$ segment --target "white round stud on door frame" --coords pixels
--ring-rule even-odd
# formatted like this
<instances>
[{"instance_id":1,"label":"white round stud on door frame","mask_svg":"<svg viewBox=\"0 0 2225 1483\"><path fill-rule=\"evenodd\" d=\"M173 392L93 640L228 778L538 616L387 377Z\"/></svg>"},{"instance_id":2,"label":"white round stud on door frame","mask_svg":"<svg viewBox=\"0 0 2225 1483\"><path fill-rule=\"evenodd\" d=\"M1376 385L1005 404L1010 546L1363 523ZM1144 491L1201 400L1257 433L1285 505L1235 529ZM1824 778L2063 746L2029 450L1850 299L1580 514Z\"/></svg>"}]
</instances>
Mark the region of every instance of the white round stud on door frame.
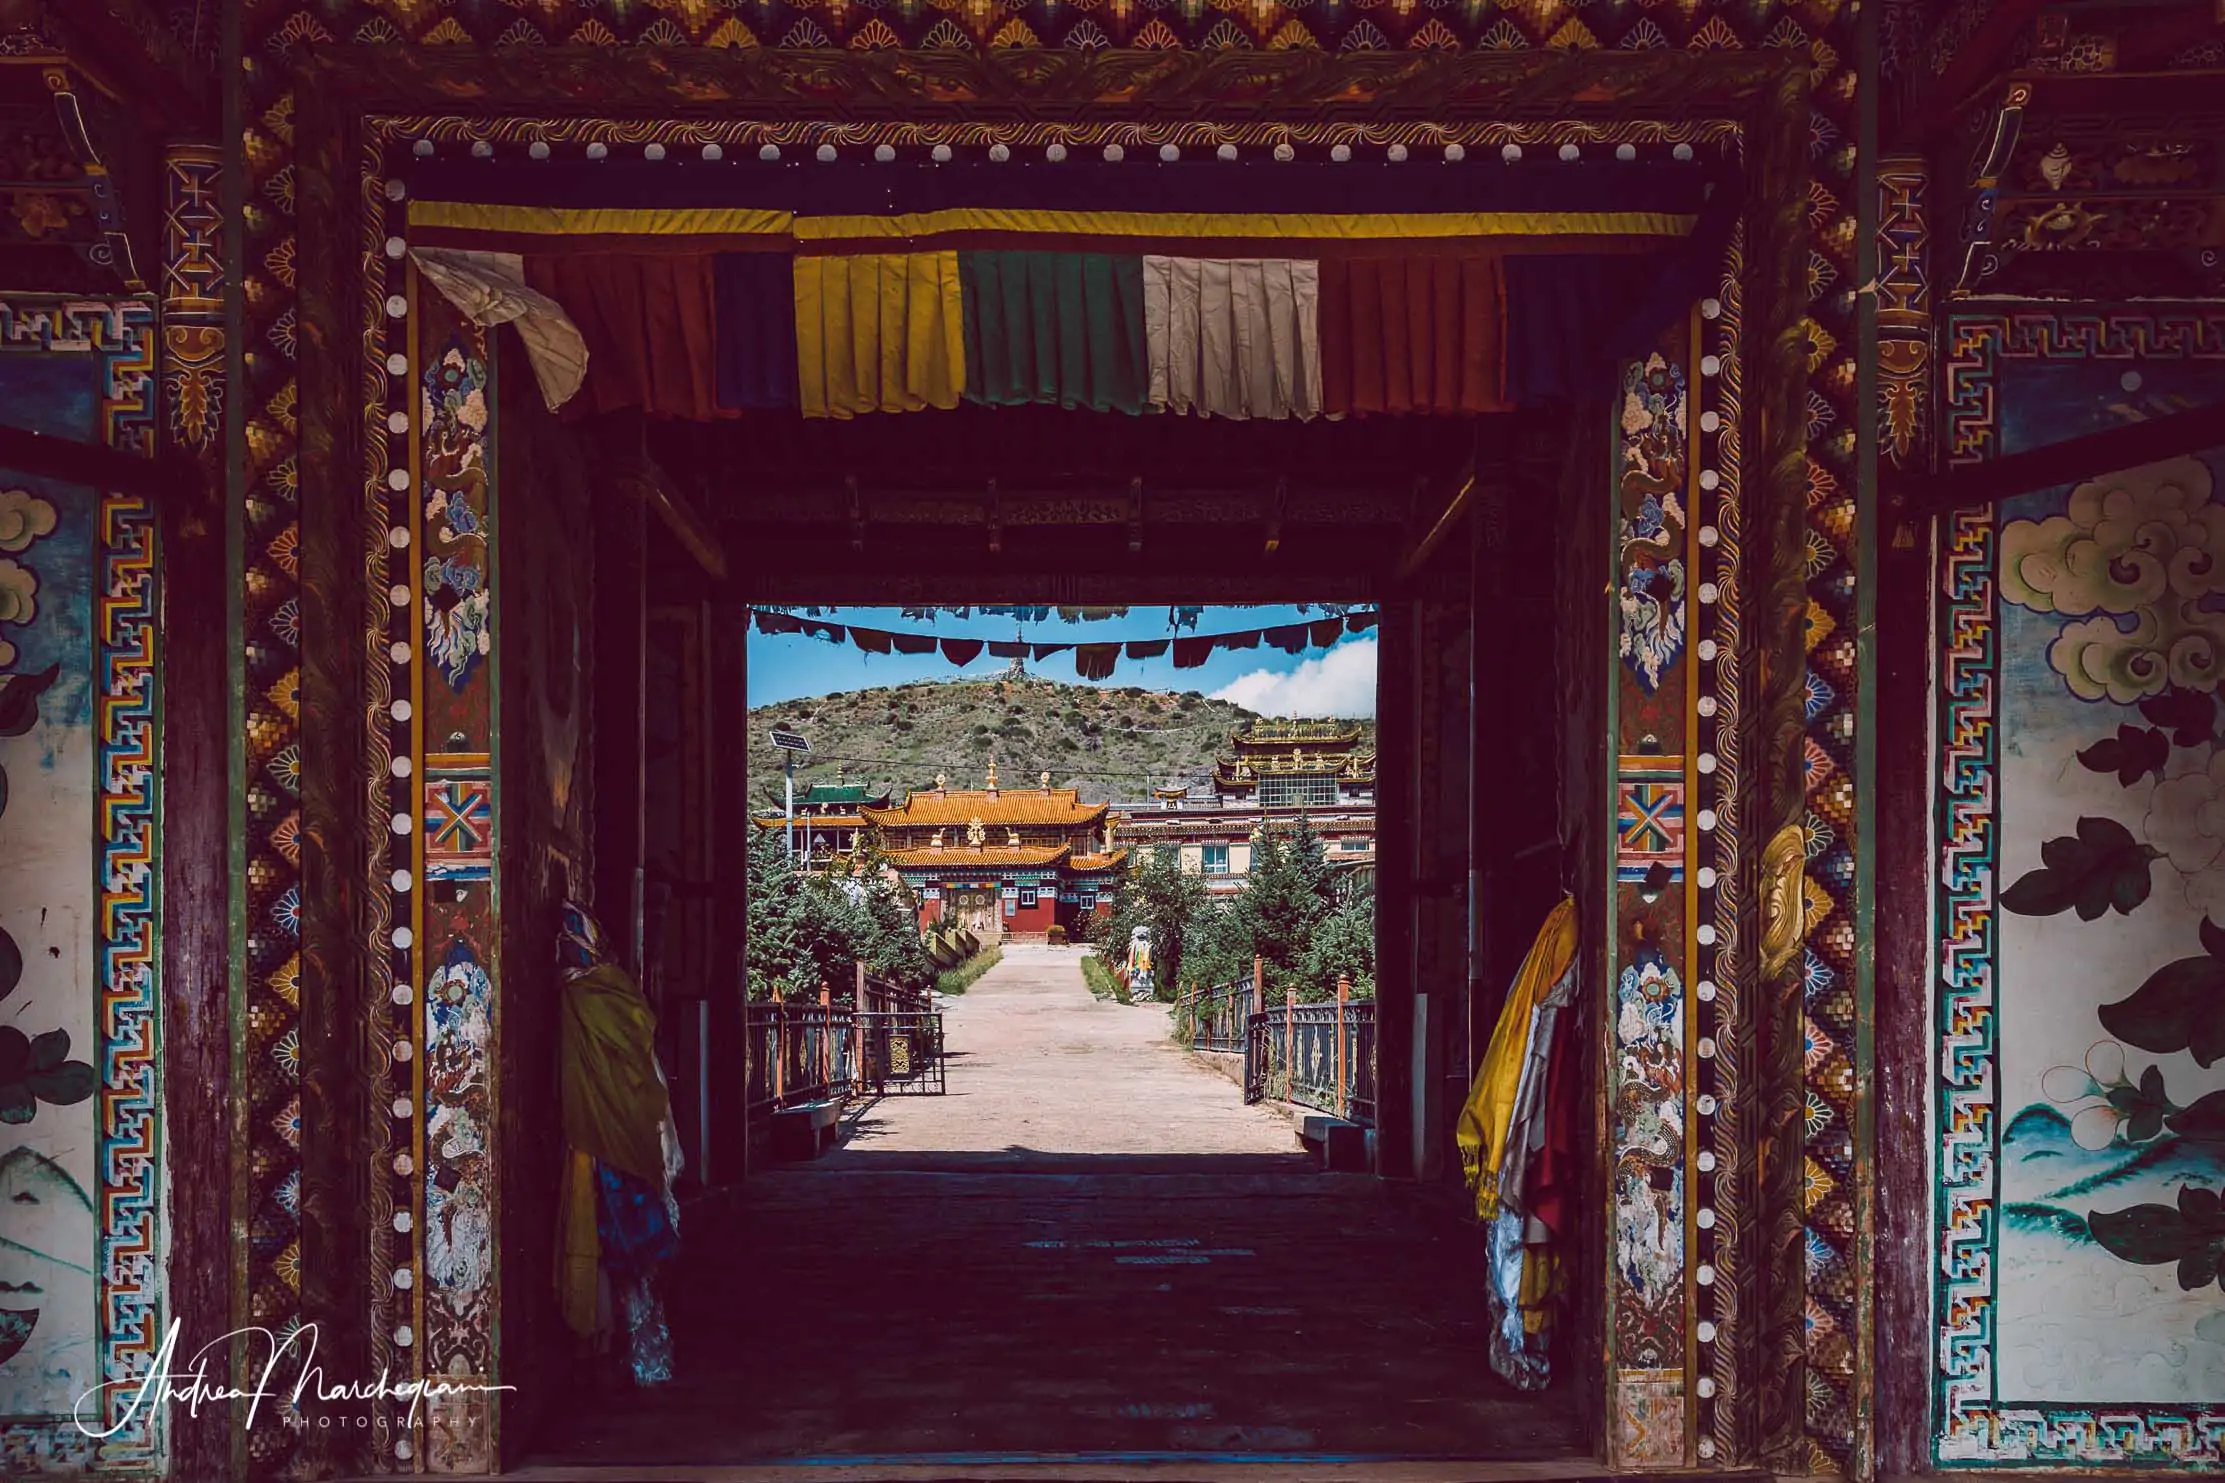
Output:
<instances>
[{"instance_id":1,"label":"white round stud on door frame","mask_svg":"<svg viewBox=\"0 0 2225 1483\"><path fill-rule=\"evenodd\" d=\"M532 160L538 162L545 162L551 157L551 147L546 140L533 140L528 147L528 157Z\"/></svg>"},{"instance_id":2,"label":"white round stud on door frame","mask_svg":"<svg viewBox=\"0 0 2225 1483\"><path fill-rule=\"evenodd\" d=\"M1465 158L1465 147L1457 142L1446 144L1443 151L1443 156L1446 162L1456 164L1461 163Z\"/></svg>"},{"instance_id":3,"label":"white round stud on door frame","mask_svg":"<svg viewBox=\"0 0 2225 1483\"><path fill-rule=\"evenodd\" d=\"M589 142L584 153L589 161L600 162L607 159L609 151L608 145L600 141Z\"/></svg>"},{"instance_id":4,"label":"white round stud on door frame","mask_svg":"<svg viewBox=\"0 0 2225 1483\"><path fill-rule=\"evenodd\" d=\"M482 139L474 141L470 147L470 153L473 158L483 160L492 158L494 151L494 147L490 141Z\"/></svg>"},{"instance_id":5,"label":"white round stud on door frame","mask_svg":"<svg viewBox=\"0 0 2225 1483\"><path fill-rule=\"evenodd\" d=\"M1340 163L1349 162L1352 156L1352 152L1349 145L1339 143L1331 148L1330 157L1333 162Z\"/></svg>"},{"instance_id":6,"label":"white round stud on door frame","mask_svg":"<svg viewBox=\"0 0 2225 1483\"><path fill-rule=\"evenodd\" d=\"M646 161L653 163L663 161L666 154L665 148L662 144L652 142L644 147L643 156Z\"/></svg>"}]
</instances>

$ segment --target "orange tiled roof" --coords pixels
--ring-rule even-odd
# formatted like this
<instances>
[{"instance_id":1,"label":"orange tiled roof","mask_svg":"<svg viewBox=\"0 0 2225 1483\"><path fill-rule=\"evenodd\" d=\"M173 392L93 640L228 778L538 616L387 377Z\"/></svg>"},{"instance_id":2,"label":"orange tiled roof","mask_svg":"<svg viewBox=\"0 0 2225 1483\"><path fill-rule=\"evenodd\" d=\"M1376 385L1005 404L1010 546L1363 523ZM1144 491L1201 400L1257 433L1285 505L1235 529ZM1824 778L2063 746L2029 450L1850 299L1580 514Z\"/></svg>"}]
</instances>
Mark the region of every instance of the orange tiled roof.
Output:
<instances>
[{"instance_id":1,"label":"orange tiled roof","mask_svg":"<svg viewBox=\"0 0 2225 1483\"><path fill-rule=\"evenodd\" d=\"M1106 853L1090 854L1075 854L1068 862L1072 869L1080 871L1093 871L1115 868L1125 860L1128 850L1124 847Z\"/></svg>"},{"instance_id":2,"label":"orange tiled roof","mask_svg":"<svg viewBox=\"0 0 2225 1483\"><path fill-rule=\"evenodd\" d=\"M863 809L865 816L881 828L909 826L965 826L978 817L987 828L1011 825L1056 825L1080 828L1095 825L1106 813L1108 804L1081 805L1076 789L1013 788L991 794L985 790L920 791L911 793L903 805Z\"/></svg>"},{"instance_id":3,"label":"orange tiled roof","mask_svg":"<svg viewBox=\"0 0 2225 1483\"><path fill-rule=\"evenodd\" d=\"M885 857L890 864L904 868L944 867L959 869L995 866L1046 867L1062 862L1070 853L1069 846L987 846L980 848L960 845L888 851Z\"/></svg>"}]
</instances>

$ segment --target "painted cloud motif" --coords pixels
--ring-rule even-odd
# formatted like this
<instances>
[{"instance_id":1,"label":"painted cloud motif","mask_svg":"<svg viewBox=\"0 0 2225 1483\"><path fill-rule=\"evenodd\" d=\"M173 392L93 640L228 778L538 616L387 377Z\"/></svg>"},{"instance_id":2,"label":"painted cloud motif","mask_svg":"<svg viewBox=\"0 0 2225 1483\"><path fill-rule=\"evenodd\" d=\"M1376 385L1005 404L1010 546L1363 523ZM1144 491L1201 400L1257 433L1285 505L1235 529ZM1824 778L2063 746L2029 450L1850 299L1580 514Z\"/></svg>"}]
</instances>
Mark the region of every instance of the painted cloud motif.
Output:
<instances>
[{"instance_id":1,"label":"painted cloud motif","mask_svg":"<svg viewBox=\"0 0 2225 1483\"><path fill-rule=\"evenodd\" d=\"M2197 458L2181 456L2082 484L2071 492L2064 515L2010 522L2000 530L2000 594L2007 602L2080 620L2065 624L2049 648L2049 662L2079 699L2130 704L2172 686L2214 691L2225 668L2225 612L2204 607L2205 600L2225 595L2225 507L2212 502L2211 470Z\"/></svg>"},{"instance_id":2,"label":"painted cloud motif","mask_svg":"<svg viewBox=\"0 0 2225 1483\"><path fill-rule=\"evenodd\" d=\"M19 554L28 549L35 540L53 533L57 525L57 511L51 503L22 488L0 489L0 552Z\"/></svg>"}]
</instances>

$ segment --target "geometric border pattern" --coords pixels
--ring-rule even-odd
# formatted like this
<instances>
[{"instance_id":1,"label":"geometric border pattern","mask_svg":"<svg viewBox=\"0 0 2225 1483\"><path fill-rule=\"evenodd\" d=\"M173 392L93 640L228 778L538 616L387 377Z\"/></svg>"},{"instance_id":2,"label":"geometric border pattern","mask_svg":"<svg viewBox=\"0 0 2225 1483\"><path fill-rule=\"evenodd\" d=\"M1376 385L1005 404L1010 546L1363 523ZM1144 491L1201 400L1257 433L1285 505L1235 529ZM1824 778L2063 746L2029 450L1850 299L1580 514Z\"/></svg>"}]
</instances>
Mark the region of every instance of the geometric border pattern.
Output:
<instances>
[{"instance_id":1,"label":"geometric border pattern","mask_svg":"<svg viewBox=\"0 0 2225 1483\"><path fill-rule=\"evenodd\" d=\"M1999 1406L1995 1392L1994 1273L1998 1229L1997 1166L2001 1121L1996 1088L1997 685L1999 672L1994 511L1985 507L1957 512L1942 522L1937 594L1941 643L1937 721L1938 938L1934 1014L1936 1097L1934 1456L1939 1463L2044 1466L2218 1466L2225 1461L2225 1408L2130 1405L2114 1408ZM2021 310L1951 315L1945 328L1945 431L1948 462L1973 465L1994 455L1998 441L1998 374L2001 360L2190 359L2225 361L2225 314L2190 311L2140 312Z\"/></svg>"},{"instance_id":2,"label":"geometric border pattern","mask_svg":"<svg viewBox=\"0 0 2225 1483\"><path fill-rule=\"evenodd\" d=\"M153 512L145 498L103 492L99 498L94 646L97 809L95 962L98 980L97 1213L98 1371L107 1382L134 1381L147 1374L162 1336L159 932L159 694L156 535ZM0 299L0 343L15 351L91 354L99 360L102 440L112 448L151 456L155 431L155 310L148 300ZM160 1424L135 1421L97 1443L71 1422L0 1427L0 1462L9 1467L149 1471L159 1468L164 1446ZM117 1420L128 1400L112 1391L107 1419Z\"/></svg>"}]
</instances>

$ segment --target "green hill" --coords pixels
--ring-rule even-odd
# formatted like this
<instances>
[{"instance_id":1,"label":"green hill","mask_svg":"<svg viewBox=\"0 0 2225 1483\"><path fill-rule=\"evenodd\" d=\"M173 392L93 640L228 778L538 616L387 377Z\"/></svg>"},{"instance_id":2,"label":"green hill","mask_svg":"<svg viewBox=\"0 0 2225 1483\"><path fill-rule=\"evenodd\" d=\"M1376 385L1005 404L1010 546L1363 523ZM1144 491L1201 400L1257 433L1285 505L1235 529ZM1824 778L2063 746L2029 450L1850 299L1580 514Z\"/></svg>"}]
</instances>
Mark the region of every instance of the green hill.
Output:
<instances>
[{"instance_id":1,"label":"green hill","mask_svg":"<svg viewBox=\"0 0 2225 1483\"><path fill-rule=\"evenodd\" d=\"M849 781L888 785L899 799L907 790L931 787L937 772L947 773L951 787L979 788L992 754L1006 787L1035 786L1042 771L1050 771L1054 786L1079 788L1086 802L1146 797L1150 787L1205 779L1232 731L1257 715L1241 707L1199 695L1075 684L1028 676L928 681L785 701L751 709L749 747L752 807L777 806L781 796L781 758L768 739L774 725L795 728L812 744L797 769L797 781L834 781L838 772Z\"/></svg>"}]
</instances>

